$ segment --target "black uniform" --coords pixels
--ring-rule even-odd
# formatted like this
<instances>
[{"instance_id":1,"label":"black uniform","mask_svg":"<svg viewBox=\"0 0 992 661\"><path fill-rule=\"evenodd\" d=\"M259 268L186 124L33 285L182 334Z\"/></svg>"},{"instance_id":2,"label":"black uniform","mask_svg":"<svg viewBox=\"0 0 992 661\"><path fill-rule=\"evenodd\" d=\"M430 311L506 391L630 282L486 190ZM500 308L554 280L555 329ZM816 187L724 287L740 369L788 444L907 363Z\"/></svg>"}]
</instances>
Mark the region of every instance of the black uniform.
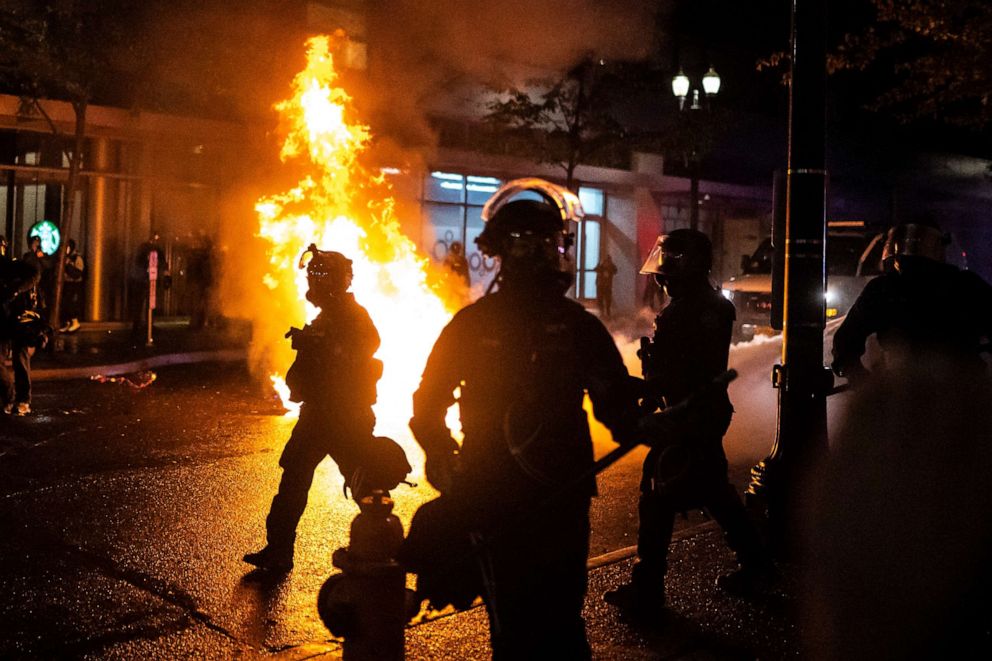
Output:
<instances>
[{"instance_id":1,"label":"black uniform","mask_svg":"<svg viewBox=\"0 0 992 661\"><path fill-rule=\"evenodd\" d=\"M464 438L460 453L460 467L450 491L433 503L451 505L459 524L437 526L447 540L419 531L418 519L429 518L432 504L425 505L415 518L404 554L418 575L418 590L431 582L431 559L443 553L469 558L468 571L484 566L491 581L483 594L489 612L494 654L498 658L589 658L581 610L586 589L589 533L588 507L597 487L592 476L555 501L555 506L525 515L593 465L593 449L582 397L588 391L596 416L620 438L629 437L634 399L629 394L629 376L611 337L599 321L578 304L564 297L556 284L542 288L504 286L460 311L442 332L433 349L414 399L413 432L430 457L439 444L452 444L444 423L446 409L455 401L453 390L460 388L459 404ZM472 550L450 530L463 524L463 532L475 531L497 537L494 544ZM432 568L436 579L451 578L444 564Z\"/></svg>"},{"instance_id":2,"label":"black uniform","mask_svg":"<svg viewBox=\"0 0 992 661\"><path fill-rule=\"evenodd\" d=\"M869 282L850 310L834 336L832 369L840 375L857 378L864 369L860 362L867 338L875 333L885 354L900 353L909 356L935 352L976 369L985 369L978 351L983 338L987 341L992 335L992 287L972 271L963 271L950 265L918 257L908 268L883 274Z\"/></svg>"},{"instance_id":3,"label":"black uniform","mask_svg":"<svg viewBox=\"0 0 992 661\"><path fill-rule=\"evenodd\" d=\"M5 408L20 404L31 404L30 360L36 348L43 343L47 326L37 314L34 321L25 321L31 315L25 314L37 311L37 298L35 290L41 275L33 261L15 261L0 255L0 389L0 399ZM4 356L10 350L13 368L9 371L4 364Z\"/></svg>"},{"instance_id":4,"label":"black uniform","mask_svg":"<svg viewBox=\"0 0 992 661\"><path fill-rule=\"evenodd\" d=\"M371 443L375 421L372 407L376 399L376 383L381 375L382 365L373 355L379 347L380 337L366 310L356 302L352 293L342 293L323 303L319 316L302 330L293 333L293 345L298 355L286 377L292 400L302 402L299 419L280 459L283 474L266 521L268 545L274 548L292 548L298 522L305 508L315 468L329 454L347 480L358 466L362 449Z\"/></svg>"},{"instance_id":5,"label":"black uniform","mask_svg":"<svg viewBox=\"0 0 992 661\"><path fill-rule=\"evenodd\" d=\"M876 333L883 363L849 401L846 416L811 492L810 550L822 560L810 573L809 588L817 598L808 629L823 658L939 658L952 648L966 651L958 657L988 658L990 645L992 573L989 569L992 461L989 440L992 436L992 384L979 348L992 337L992 288L977 275L922 255L895 253L895 270L874 278L865 287L834 336L832 369L856 384L868 374L861 362L867 337Z\"/></svg>"},{"instance_id":6,"label":"black uniform","mask_svg":"<svg viewBox=\"0 0 992 661\"><path fill-rule=\"evenodd\" d=\"M704 507L723 528L729 546L735 551L742 566L755 566L763 561L763 550L756 532L748 519L741 499L727 477L728 465L721 441L730 423L733 409L725 389L719 388L698 397L687 411L674 419L668 441L651 449L644 463L639 506L638 561L633 570L633 582L644 590L663 596L668 552L676 513L697 507ZM656 331L644 365L649 388L669 405L673 405L698 392L726 370L735 311L733 305L705 281L685 286L656 319ZM672 445L688 451L688 463L677 462L672 473L664 460L665 475L659 477L656 471L661 455Z\"/></svg>"}]
</instances>

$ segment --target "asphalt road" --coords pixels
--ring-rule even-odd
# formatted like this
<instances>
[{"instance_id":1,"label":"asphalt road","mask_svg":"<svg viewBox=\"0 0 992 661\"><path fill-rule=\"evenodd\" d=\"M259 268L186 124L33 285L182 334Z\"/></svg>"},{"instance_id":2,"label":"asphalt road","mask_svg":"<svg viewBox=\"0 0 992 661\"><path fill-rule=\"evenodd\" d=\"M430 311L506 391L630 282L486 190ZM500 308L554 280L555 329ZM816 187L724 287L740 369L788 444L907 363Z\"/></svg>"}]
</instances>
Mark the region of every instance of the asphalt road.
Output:
<instances>
[{"instance_id":1,"label":"asphalt road","mask_svg":"<svg viewBox=\"0 0 992 661\"><path fill-rule=\"evenodd\" d=\"M239 558L264 543L264 517L279 477L278 456L293 424L270 394L255 385L240 366L198 365L162 370L153 384L139 391L123 384L76 381L36 384L33 408L37 413L27 418L4 418L0 439L0 495L3 499L0 580L4 587L0 601L0 656L161 658L305 653L311 644L323 645L331 637L317 617L313 602L321 583L331 573L330 552L347 544L347 531L357 506L342 497L341 478L330 460L319 467L309 505L300 526L296 567L285 582L270 584L259 580ZM612 470L602 484L624 514L611 513L602 498L594 553L630 545L637 518L631 507L638 464L634 456ZM396 489L397 513L406 524L418 505L435 494L419 477L420 486Z\"/></svg>"},{"instance_id":2,"label":"asphalt road","mask_svg":"<svg viewBox=\"0 0 992 661\"><path fill-rule=\"evenodd\" d=\"M264 543L264 517L279 477L277 458L294 422L282 416L277 400L237 365L205 364L163 369L154 383L140 391L123 384L74 381L37 384L33 407L37 413L26 419L5 418L0 433L0 496L3 500L0 543L0 656L131 658L305 656L328 649L331 639L313 607L319 586L331 572L330 552L347 544L347 529L358 508L342 497L340 475L329 460L319 467L300 529L294 570L284 582L261 581L239 558ZM735 360L749 369L731 394L753 412L738 415L726 442L737 480L742 482L752 461L768 451L775 412L757 393L767 388L767 370L778 352L774 342L735 350ZM636 496L643 451L636 451L601 475L592 514L592 556L631 546L636 541ZM398 516L407 525L416 507L435 493L417 476L418 488L400 487L394 492ZM599 455L613 447L601 431L595 435ZM680 525L698 524L698 517Z\"/></svg>"}]
</instances>

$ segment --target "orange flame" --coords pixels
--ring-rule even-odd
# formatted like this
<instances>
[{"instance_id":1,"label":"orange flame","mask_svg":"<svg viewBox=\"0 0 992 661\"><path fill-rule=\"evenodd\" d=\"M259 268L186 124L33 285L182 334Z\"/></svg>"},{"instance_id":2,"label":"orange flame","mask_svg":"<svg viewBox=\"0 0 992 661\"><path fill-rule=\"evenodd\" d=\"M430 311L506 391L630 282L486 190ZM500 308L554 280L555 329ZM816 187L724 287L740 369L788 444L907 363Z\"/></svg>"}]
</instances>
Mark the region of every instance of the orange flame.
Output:
<instances>
[{"instance_id":1,"label":"orange flame","mask_svg":"<svg viewBox=\"0 0 992 661\"><path fill-rule=\"evenodd\" d=\"M258 236L268 241L269 269L263 281L273 297L268 307L284 318L286 328L312 320L318 312L304 297L307 287L305 270L297 269L297 259L311 241L322 249L339 251L353 260L353 291L358 302L368 310L383 340L377 356L384 364L384 374L378 385L376 433L394 438L410 450L413 444L407 424L411 415L412 393L416 388L428 354L441 329L451 317L449 306L428 283L429 261L401 231L395 213L391 186L381 173L368 170L359 160L372 138L368 127L348 118L354 117L350 96L336 84L331 38L322 35L307 41L307 66L293 81L294 97L275 105L290 128L280 154L282 161L302 162L310 172L293 189L260 199L255 206L259 220ZM293 358L288 342L280 337L268 344L279 353L272 358L281 372L271 377L288 410L290 406L282 377Z\"/></svg>"}]
</instances>

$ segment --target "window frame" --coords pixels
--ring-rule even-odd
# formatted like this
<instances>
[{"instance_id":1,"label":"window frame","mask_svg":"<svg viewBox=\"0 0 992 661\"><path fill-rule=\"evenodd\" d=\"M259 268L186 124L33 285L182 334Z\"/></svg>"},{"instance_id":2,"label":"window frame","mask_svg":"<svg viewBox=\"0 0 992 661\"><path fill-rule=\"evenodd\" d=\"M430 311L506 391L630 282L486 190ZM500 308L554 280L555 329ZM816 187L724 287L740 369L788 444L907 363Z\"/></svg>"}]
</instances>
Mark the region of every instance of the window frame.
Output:
<instances>
[{"instance_id":1,"label":"window frame","mask_svg":"<svg viewBox=\"0 0 992 661\"><path fill-rule=\"evenodd\" d=\"M602 214L587 213L580 222L576 232L575 249L575 261L576 271L574 281L574 296L577 300L591 302L597 300L598 286L598 281L595 268L602 259L604 243L605 229L608 223L609 203L609 194L606 189L593 186L580 186L580 190L585 189L598 191L602 196ZM586 267L587 235L587 229L590 224L598 225L598 243L596 247L598 258L592 266ZM586 290L591 284L592 296L585 296Z\"/></svg>"}]
</instances>

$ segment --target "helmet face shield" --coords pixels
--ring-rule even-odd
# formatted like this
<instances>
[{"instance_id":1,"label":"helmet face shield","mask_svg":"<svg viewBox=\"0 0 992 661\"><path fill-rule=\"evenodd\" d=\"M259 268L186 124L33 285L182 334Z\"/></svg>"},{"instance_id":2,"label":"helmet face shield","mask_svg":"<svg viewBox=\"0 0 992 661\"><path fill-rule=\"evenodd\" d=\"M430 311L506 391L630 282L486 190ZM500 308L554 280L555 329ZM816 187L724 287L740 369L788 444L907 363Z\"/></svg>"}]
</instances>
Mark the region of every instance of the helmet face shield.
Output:
<instances>
[{"instance_id":1,"label":"helmet face shield","mask_svg":"<svg viewBox=\"0 0 992 661\"><path fill-rule=\"evenodd\" d=\"M684 269L686 262L686 246L680 244L679 240L673 240L671 235L661 235L657 240L640 271L641 274L661 276L670 276L680 274Z\"/></svg>"},{"instance_id":2,"label":"helmet face shield","mask_svg":"<svg viewBox=\"0 0 992 661\"><path fill-rule=\"evenodd\" d=\"M578 196L569 189L536 177L530 177L513 180L503 185L484 205L481 216L484 222L488 223L497 213L504 206L519 194L526 192L533 192L538 194L549 204L557 209L561 215L563 221L580 221L584 216L584 211Z\"/></svg>"},{"instance_id":3,"label":"helmet face shield","mask_svg":"<svg viewBox=\"0 0 992 661\"><path fill-rule=\"evenodd\" d=\"M705 281L708 277L712 263L712 247L708 237L700 231L688 229L676 229L670 233L659 236L640 271L641 274L653 275L659 284L667 288L680 288L686 283L698 280Z\"/></svg>"},{"instance_id":4,"label":"helmet face shield","mask_svg":"<svg viewBox=\"0 0 992 661\"><path fill-rule=\"evenodd\" d=\"M682 252L674 252L666 248L665 244L667 235L664 235L659 237L640 270L640 274L649 275L662 275L669 274L676 270L681 262L683 257Z\"/></svg>"},{"instance_id":5,"label":"helmet face shield","mask_svg":"<svg viewBox=\"0 0 992 661\"><path fill-rule=\"evenodd\" d=\"M906 224L891 228L888 233L882 256L883 263L889 263L897 257L901 256L926 258L934 261L943 262L945 257L945 247L948 242L947 237L938 229L929 225L915 224Z\"/></svg>"},{"instance_id":6,"label":"helmet face shield","mask_svg":"<svg viewBox=\"0 0 992 661\"><path fill-rule=\"evenodd\" d=\"M542 272L563 272L569 270L572 261L568 251L571 244L571 236L565 236L560 233L549 235L510 232L506 240L504 248L500 256L502 263L514 271Z\"/></svg>"},{"instance_id":7,"label":"helmet face shield","mask_svg":"<svg viewBox=\"0 0 992 661\"><path fill-rule=\"evenodd\" d=\"M499 257L501 265L501 278L534 278L539 280L549 275L557 278L564 273L571 273L573 266L569 250L575 238L569 221L578 221L584 215L578 197L568 189L540 179L528 178L509 182L493 195L484 207L482 216L487 225L476 241L482 253L491 257ZM538 193L542 200L518 199L519 194L528 192Z\"/></svg>"}]
</instances>

